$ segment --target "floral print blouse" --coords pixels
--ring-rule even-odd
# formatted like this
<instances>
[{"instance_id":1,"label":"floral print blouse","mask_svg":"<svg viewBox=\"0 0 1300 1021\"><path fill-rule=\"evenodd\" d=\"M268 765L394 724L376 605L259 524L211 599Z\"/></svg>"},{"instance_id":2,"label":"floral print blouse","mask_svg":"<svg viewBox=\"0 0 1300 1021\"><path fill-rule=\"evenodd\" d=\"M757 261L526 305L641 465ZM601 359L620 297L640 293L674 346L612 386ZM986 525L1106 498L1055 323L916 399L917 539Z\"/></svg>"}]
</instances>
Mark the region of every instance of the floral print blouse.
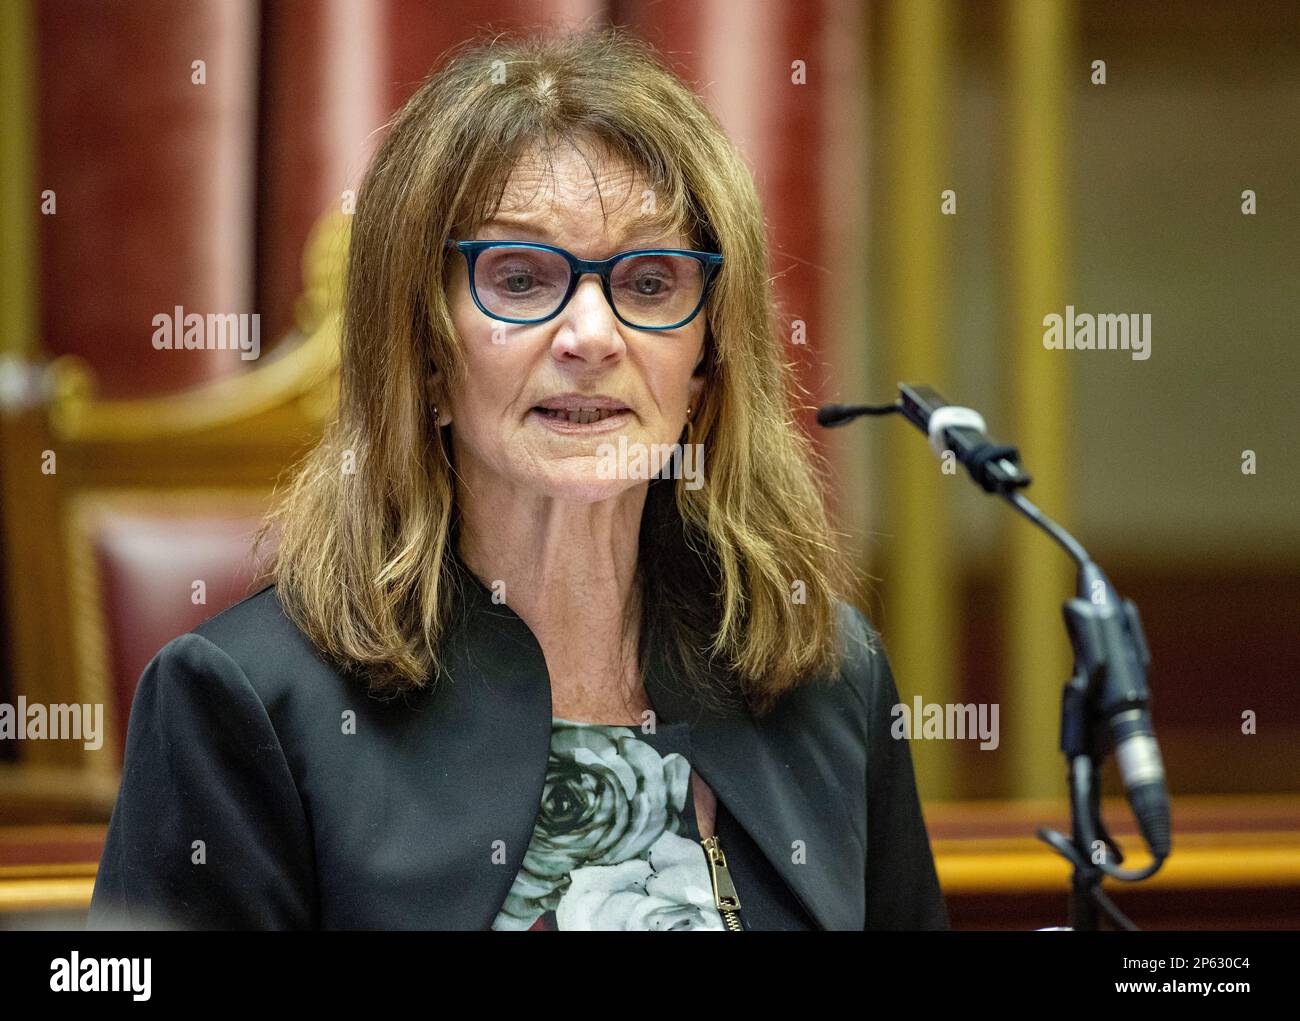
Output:
<instances>
[{"instance_id":1,"label":"floral print blouse","mask_svg":"<svg viewBox=\"0 0 1300 1021\"><path fill-rule=\"evenodd\" d=\"M729 927L716 906L710 866L696 820L690 780L689 723L660 723L653 734L636 727L577 722L553 717L549 760L541 807L523 864L492 927L496 930L722 930L750 927L744 919L746 889L726 846L729 871L743 910L729 913L734 923Z\"/></svg>"}]
</instances>

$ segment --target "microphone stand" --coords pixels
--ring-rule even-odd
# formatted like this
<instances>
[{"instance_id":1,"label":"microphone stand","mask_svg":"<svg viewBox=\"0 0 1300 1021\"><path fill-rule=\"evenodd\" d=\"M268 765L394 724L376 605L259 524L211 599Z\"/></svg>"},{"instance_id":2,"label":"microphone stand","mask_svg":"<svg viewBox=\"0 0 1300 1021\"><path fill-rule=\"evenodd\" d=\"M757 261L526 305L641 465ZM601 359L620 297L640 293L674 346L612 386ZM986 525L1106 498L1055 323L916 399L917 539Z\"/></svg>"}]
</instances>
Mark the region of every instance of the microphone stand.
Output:
<instances>
[{"instance_id":1,"label":"microphone stand","mask_svg":"<svg viewBox=\"0 0 1300 1021\"><path fill-rule=\"evenodd\" d=\"M1149 787L1130 792L1130 800L1153 861L1141 871L1117 868L1125 859L1100 818L1100 768L1113 744L1108 721L1127 706L1145 706L1149 700L1145 673L1151 659L1135 603L1128 599L1121 600L1105 574L1074 537L1019 492L1032 481L1020 466L1017 448L993 444L983 432L983 423L973 424L967 417L938 430L944 444L967 468L970 475L985 491L1001 497L1066 551L1077 566L1076 596L1063 602L1063 617L1074 655L1073 673L1063 690L1060 745L1067 762L1067 779L1071 803L1071 836L1040 826L1035 835L1072 864L1070 919L1074 931L1097 931L1099 911L1121 930L1137 929L1101 888L1104 876L1134 883L1155 874L1170 853L1170 827L1167 800L1151 799ZM829 405L818 409L817 422L824 427L841 426L861 415L901 414L924 432L931 433L931 415L950 404L928 387L900 384L900 401L889 405Z\"/></svg>"}]
</instances>

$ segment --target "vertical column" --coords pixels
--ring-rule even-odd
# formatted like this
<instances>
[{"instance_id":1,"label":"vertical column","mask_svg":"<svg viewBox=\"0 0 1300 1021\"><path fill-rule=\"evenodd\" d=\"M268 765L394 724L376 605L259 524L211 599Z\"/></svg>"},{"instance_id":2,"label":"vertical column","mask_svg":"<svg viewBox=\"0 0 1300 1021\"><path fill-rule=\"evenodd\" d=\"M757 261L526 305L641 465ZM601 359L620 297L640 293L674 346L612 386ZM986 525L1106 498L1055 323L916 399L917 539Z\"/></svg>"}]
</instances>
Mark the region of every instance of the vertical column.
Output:
<instances>
[{"instance_id":1,"label":"vertical column","mask_svg":"<svg viewBox=\"0 0 1300 1021\"><path fill-rule=\"evenodd\" d=\"M952 57L950 42L952 10L947 0L907 0L890 4L882 24L888 88L888 179L884 278L889 309L887 333L893 380L927 382L943 391L949 380L943 343L946 271L939 216L945 155L946 79ZM919 695L926 704L954 702L957 691L957 586L960 581L947 517L952 495L950 485L963 484L942 474L938 464L914 437L899 427L891 430L887 456L889 602L882 629L904 703ZM952 744L944 740L912 744L920 789L925 798L952 797L959 793Z\"/></svg>"},{"instance_id":2,"label":"vertical column","mask_svg":"<svg viewBox=\"0 0 1300 1021\"><path fill-rule=\"evenodd\" d=\"M295 325L295 307L303 291L303 257L309 233L324 213L342 214L344 190L357 188L378 137L376 130L387 118L387 44L383 6L370 0L284 0L262 7L261 107L258 231L258 309L262 314L263 347L271 345Z\"/></svg>"},{"instance_id":3,"label":"vertical column","mask_svg":"<svg viewBox=\"0 0 1300 1021\"><path fill-rule=\"evenodd\" d=\"M35 268L38 263L35 224L37 198L34 171L35 138L33 80L34 19L29 0L0 4L0 182L0 222L5 236L0 248L0 469L4 475L0 490L0 520L4 527L4 548L0 552L5 571L4 615L12 625L0 638L0 701L12 703L38 665L15 631L39 626L38 602L24 598L35 565L31 553L16 547L15 521L34 511L28 496L43 481L36 458L39 417L31 405L36 380L31 361L37 347L38 309ZM0 762L17 756L18 743L0 743Z\"/></svg>"},{"instance_id":4,"label":"vertical column","mask_svg":"<svg viewBox=\"0 0 1300 1021\"><path fill-rule=\"evenodd\" d=\"M37 174L37 8L27 0L0 5L0 178L7 183L0 196L4 235L0 268L0 503L3 532L5 659L0 694L11 703L20 695L39 703L72 702L76 696L65 593L50 565L64 562L63 530L58 526L61 495L59 475L43 471L51 444L44 409L39 273L41 249L37 218L45 183ZM79 747L56 741L9 742L8 755L28 767L84 764Z\"/></svg>"},{"instance_id":5,"label":"vertical column","mask_svg":"<svg viewBox=\"0 0 1300 1021\"><path fill-rule=\"evenodd\" d=\"M1042 317L1066 304L1066 206L1068 83L1072 60L1073 3L1011 0L1008 7L1012 251L1007 362L1010 369L1011 428L1035 480L1029 497L1068 527L1066 474L1069 391L1065 359L1042 345ZM1060 694L1072 660L1061 622L1060 603L1074 592L1071 563L1037 530L1008 516L1007 547L1010 557L1006 597L1007 657L1005 739L1012 770L1008 793L1023 798L1062 793L1063 767L1058 748Z\"/></svg>"},{"instance_id":6,"label":"vertical column","mask_svg":"<svg viewBox=\"0 0 1300 1021\"><path fill-rule=\"evenodd\" d=\"M180 4L149 0L105 4L84 0L35 5L39 119L38 190L53 192L56 211L39 219L44 345L49 354L81 356L93 372L100 397L128 398L168 392L246 371L251 364L235 350L158 351L152 343L157 315L243 313L252 307L258 24L258 6L251 0Z\"/></svg>"},{"instance_id":7,"label":"vertical column","mask_svg":"<svg viewBox=\"0 0 1300 1021\"><path fill-rule=\"evenodd\" d=\"M658 49L672 68L694 86L750 166L767 219L771 271L780 312L778 340L811 404L820 402L839 349L827 316L828 260L824 219L827 157L824 112L828 91L843 85L837 78L848 70L829 61L840 51L830 47L831 10L844 6L831 0L792 4L756 4L735 0L707 0L693 5L618 4L613 19L635 31ZM818 446L823 439L808 410L796 417L798 426L809 430Z\"/></svg>"},{"instance_id":8,"label":"vertical column","mask_svg":"<svg viewBox=\"0 0 1300 1021\"><path fill-rule=\"evenodd\" d=\"M822 361L832 366L835 375L826 388L825 400L848 402L865 400L885 384L869 381L867 297L871 230L870 202L871 186L868 134L871 112L869 25L867 11L855 0L828 0L821 62L827 78L821 110L821 133L824 164L820 202L824 232L817 263L824 268ZM854 539L866 536L871 526L870 456L877 434L868 423L824 433L824 441L835 473L836 521ZM869 551L863 546L849 550L857 563L865 563Z\"/></svg>"},{"instance_id":9,"label":"vertical column","mask_svg":"<svg viewBox=\"0 0 1300 1021\"><path fill-rule=\"evenodd\" d=\"M28 0L0 4L0 180L6 183L0 190L0 218L6 239L0 247L0 353L6 360L25 356L35 349L37 328L35 204L38 200L34 188L34 122L33 69L34 33L33 18Z\"/></svg>"},{"instance_id":10,"label":"vertical column","mask_svg":"<svg viewBox=\"0 0 1300 1021\"><path fill-rule=\"evenodd\" d=\"M578 31L603 25L606 13L606 0L458 0L454 5L442 0L384 0L385 72L388 82L387 107L394 111L412 95L444 52L467 38L517 30Z\"/></svg>"}]
</instances>

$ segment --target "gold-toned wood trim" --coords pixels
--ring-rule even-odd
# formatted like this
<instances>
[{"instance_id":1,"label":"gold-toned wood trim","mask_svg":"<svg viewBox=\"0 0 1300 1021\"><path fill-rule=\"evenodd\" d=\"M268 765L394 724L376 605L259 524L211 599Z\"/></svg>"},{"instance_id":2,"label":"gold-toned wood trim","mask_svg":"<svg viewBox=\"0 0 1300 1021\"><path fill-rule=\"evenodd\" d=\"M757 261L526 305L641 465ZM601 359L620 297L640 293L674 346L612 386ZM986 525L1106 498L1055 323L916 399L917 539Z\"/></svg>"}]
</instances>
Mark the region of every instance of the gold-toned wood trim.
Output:
<instances>
[{"instance_id":1,"label":"gold-toned wood trim","mask_svg":"<svg viewBox=\"0 0 1300 1021\"><path fill-rule=\"evenodd\" d=\"M34 834L44 827L53 833L65 834L75 832L77 826L99 826L98 839L102 840L104 823L108 821L118 793L118 777L91 773L79 767L65 766L50 768L24 762L0 764L0 819L5 821L0 828L0 848L21 834Z\"/></svg>"},{"instance_id":2,"label":"gold-toned wood trim","mask_svg":"<svg viewBox=\"0 0 1300 1021\"><path fill-rule=\"evenodd\" d=\"M62 879L82 877L88 876L93 879L97 872L98 866L97 862L79 862L63 864L41 864L0 866L0 882L30 879L47 879L51 878Z\"/></svg>"},{"instance_id":3,"label":"gold-toned wood trim","mask_svg":"<svg viewBox=\"0 0 1300 1021\"><path fill-rule=\"evenodd\" d=\"M84 755L81 760L87 772L113 776L121 773L113 751L117 746L117 729L108 666L109 652L103 606L101 583L96 569L87 518L87 504L84 497L74 497L65 518L71 631L73 639L74 673L77 686L76 700L83 704L104 705L104 732L101 745L94 755Z\"/></svg>"},{"instance_id":4,"label":"gold-toned wood trim","mask_svg":"<svg viewBox=\"0 0 1300 1021\"><path fill-rule=\"evenodd\" d=\"M1140 888L1166 890L1300 888L1300 832L1275 833L1239 833L1207 835L1181 840L1178 854ZM1019 842L935 841L933 847L941 888L946 896L1064 891L1069 878L1069 865L1038 842L1028 839ZM98 866L95 861L53 865L0 866L0 910L88 908ZM1150 859L1134 856L1128 866L1141 867Z\"/></svg>"},{"instance_id":5,"label":"gold-toned wood trim","mask_svg":"<svg viewBox=\"0 0 1300 1021\"><path fill-rule=\"evenodd\" d=\"M57 525L72 466L63 450L54 450L42 408L24 407L0 413L0 466L5 474L0 493L4 533L4 571L8 597L6 611L10 644L11 688L13 695L48 704L69 702L73 695L72 649L67 617L64 533ZM24 764L51 767L69 764L68 751L59 741L22 742L18 752ZM52 456L55 472L47 474L45 468Z\"/></svg>"},{"instance_id":6,"label":"gold-toned wood trim","mask_svg":"<svg viewBox=\"0 0 1300 1021\"><path fill-rule=\"evenodd\" d=\"M1157 875L1134 889L1277 889L1290 892L1300 887L1300 798L1294 795L1184 796L1174 799L1175 853ZM931 842L943 892L949 897L1066 891L1069 866L1028 833L1039 823L1064 826L1059 798L1013 802L956 802L926 806L931 832L970 828L975 834L968 837L934 837ZM98 862L85 860L51 864L29 863L0 867L0 909L87 908ZM49 825L0 828L0 845L20 846L37 842L81 841L101 845L107 828L93 825ZM1125 816L1123 798L1106 798L1102 809L1107 818L1116 820L1113 833L1130 854L1127 866L1140 866L1150 859L1136 851L1137 841ZM979 833L1009 829L1017 832L1012 836L986 836ZM84 883L79 899L74 895L79 881Z\"/></svg>"},{"instance_id":7,"label":"gold-toned wood trim","mask_svg":"<svg viewBox=\"0 0 1300 1021\"><path fill-rule=\"evenodd\" d=\"M1300 832L1270 833L1211 834L1178 838L1178 850L1155 876L1130 889L1300 887ZM1024 893L1067 890L1071 866L1039 841L1027 839L1014 842L947 841L937 840L932 844L941 886L945 894ZM1126 868L1140 868L1150 864L1150 855L1135 855L1124 863Z\"/></svg>"},{"instance_id":8,"label":"gold-toned wood trim","mask_svg":"<svg viewBox=\"0 0 1300 1021\"><path fill-rule=\"evenodd\" d=\"M10 880L0 880L0 912L56 910L65 909L88 910L93 893L94 881L93 877L41 878Z\"/></svg>"}]
</instances>

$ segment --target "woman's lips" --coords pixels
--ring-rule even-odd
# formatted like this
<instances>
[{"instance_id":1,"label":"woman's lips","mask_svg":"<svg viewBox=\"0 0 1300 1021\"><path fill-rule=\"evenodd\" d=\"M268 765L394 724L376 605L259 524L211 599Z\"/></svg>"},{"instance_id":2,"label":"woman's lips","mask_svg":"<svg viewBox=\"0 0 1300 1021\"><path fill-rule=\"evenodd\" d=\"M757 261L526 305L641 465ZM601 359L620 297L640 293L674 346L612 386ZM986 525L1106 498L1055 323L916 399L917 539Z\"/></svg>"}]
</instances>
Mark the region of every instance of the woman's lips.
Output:
<instances>
[{"instance_id":1,"label":"woman's lips","mask_svg":"<svg viewBox=\"0 0 1300 1021\"><path fill-rule=\"evenodd\" d=\"M530 416L543 426L559 433L587 435L615 431L627 424L631 417L631 410L625 409L610 412L602 410L597 417L590 414L578 414L579 421L572 420L569 413L550 412L540 408L532 408ZM589 421L583 419L593 419Z\"/></svg>"}]
</instances>

